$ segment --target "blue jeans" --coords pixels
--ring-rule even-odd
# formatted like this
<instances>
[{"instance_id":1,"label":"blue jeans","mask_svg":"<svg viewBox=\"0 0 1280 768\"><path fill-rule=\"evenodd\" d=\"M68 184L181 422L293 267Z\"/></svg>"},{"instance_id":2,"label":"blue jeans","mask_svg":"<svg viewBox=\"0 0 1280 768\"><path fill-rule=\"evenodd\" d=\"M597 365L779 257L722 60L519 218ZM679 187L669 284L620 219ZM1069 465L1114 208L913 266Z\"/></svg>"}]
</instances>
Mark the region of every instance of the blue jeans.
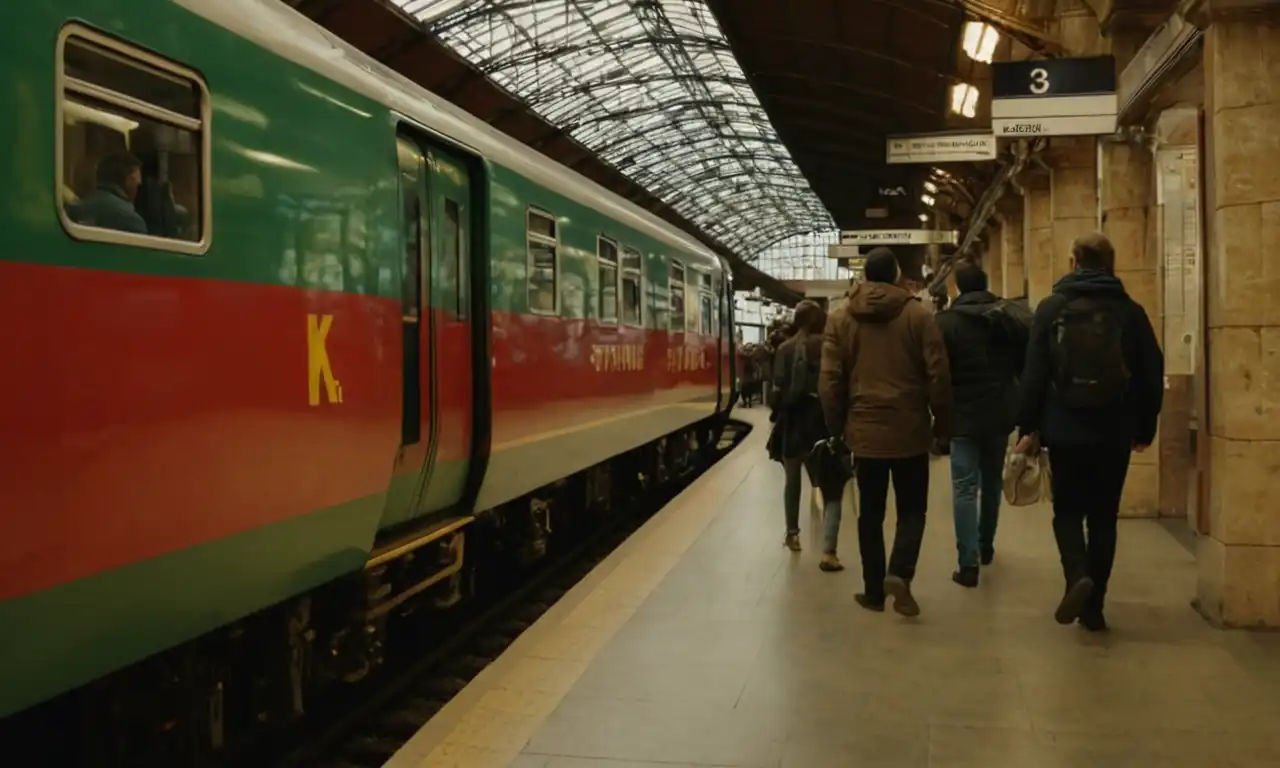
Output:
<instances>
[{"instance_id":1,"label":"blue jeans","mask_svg":"<svg viewBox=\"0 0 1280 768\"><path fill-rule=\"evenodd\" d=\"M1008 442L1007 435L981 437L958 437L951 439L950 450L954 521L959 563L960 567L978 567L980 552L993 550L1003 490L1003 468Z\"/></svg>"},{"instance_id":2,"label":"blue jeans","mask_svg":"<svg viewBox=\"0 0 1280 768\"><path fill-rule=\"evenodd\" d=\"M805 473L804 458L793 458L783 461L785 475L784 496L784 511L787 535L799 534L800 501L803 481ZM836 554L839 530L842 516L842 507L843 493L833 498L824 498L823 523L823 553L828 554Z\"/></svg>"}]
</instances>

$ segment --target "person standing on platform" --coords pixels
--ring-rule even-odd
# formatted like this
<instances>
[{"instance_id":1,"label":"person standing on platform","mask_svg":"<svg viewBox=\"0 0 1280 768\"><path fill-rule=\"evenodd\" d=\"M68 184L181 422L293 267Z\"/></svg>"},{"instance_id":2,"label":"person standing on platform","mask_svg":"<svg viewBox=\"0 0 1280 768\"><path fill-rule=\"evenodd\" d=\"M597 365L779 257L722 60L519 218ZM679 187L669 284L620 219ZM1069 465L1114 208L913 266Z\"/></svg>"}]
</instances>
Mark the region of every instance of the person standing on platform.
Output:
<instances>
[{"instance_id":1,"label":"person standing on platform","mask_svg":"<svg viewBox=\"0 0 1280 768\"><path fill-rule=\"evenodd\" d=\"M1023 396L1018 421L1020 439L1014 450L1027 453L1047 447L1052 475L1053 528L1067 585L1054 617L1061 625L1079 621L1088 631L1105 631L1104 603L1115 554L1119 508L1131 453L1147 451L1154 439L1163 397L1164 359L1145 309L1129 297L1122 282L1114 275L1114 248L1105 236L1095 233L1078 237L1072 247L1072 272L1060 279L1036 309L1022 382Z\"/></svg>"},{"instance_id":2,"label":"person standing on platform","mask_svg":"<svg viewBox=\"0 0 1280 768\"><path fill-rule=\"evenodd\" d=\"M826 321L826 313L814 301L801 301L795 311L795 335L780 344L776 352L772 381L771 420L775 423L769 440L770 457L783 463L785 472L784 505L786 529L784 544L794 552L800 552L799 529L800 500L805 465L817 443L828 437L817 389L822 350L822 334ZM837 554L838 533L842 510L843 484L828 483L821 488L824 500L823 557L819 565L822 570L831 572L843 570ZM821 481L818 473L811 471L810 476Z\"/></svg>"},{"instance_id":3,"label":"person standing on platform","mask_svg":"<svg viewBox=\"0 0 1280 768\"><path fill-rule=\"evenodd\" d=\"M900 268L892 250L877 247L868 254L864 267L865 282L857 286L842 305L829 316L824 333L819 392L829 432L842 438L856 461L861 512L857 523L865 591L855 596L857 603L868 610L883 611L887 596L893 596L895 611L909 617L920 613L911 589L925 528L929 483L929 450L934 440L949 440L952 414L951 389L945 344L932 312L898 283ZM893 482L897 507L897 522L892 554L886 570L883 526L889 482Z\"/></svg>"},{"instance_id":4,"label":"person standing on platform","mask_svg":"<svg viewBox=\"0 0 1280 768\"><path fill-rule=\"evenodd\" d=\"M1016 418L1017 377L1022 371L1029 336L1031 313L1018 305L1007 302L989 291L987 274L977 265L963 265L954 272L959 294L950 308L936 315L947 349L955 414L955 427L950 446L953 510L959 569L951 576L956 583L969 588L979 586L979 565L989 565L994 557L994 544L1003 492L1002 486L1005 455Z\"/></svg>"}]
</instances>

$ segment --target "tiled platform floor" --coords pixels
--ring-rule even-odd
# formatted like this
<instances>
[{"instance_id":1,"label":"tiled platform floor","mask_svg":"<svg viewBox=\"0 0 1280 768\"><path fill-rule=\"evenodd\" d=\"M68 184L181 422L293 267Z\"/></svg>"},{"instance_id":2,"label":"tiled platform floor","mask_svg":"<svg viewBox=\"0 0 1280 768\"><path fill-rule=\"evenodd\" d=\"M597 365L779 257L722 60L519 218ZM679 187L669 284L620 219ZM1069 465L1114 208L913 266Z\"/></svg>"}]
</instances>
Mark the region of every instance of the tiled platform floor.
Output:
<instances>
[{"instance_id":1,"label":"tiled platform floor","mask_svg":"<svg viewBox=\"0 0 1280 768\"><path fill-rule=\"evenodd\" d=\"M930 520L915 589L924 613L916 620L862 611L851 600L859 585L854 524L846 519L842 552L849 569L839 575L819 572L815 520L805 526L806 551L794 556L781 547L781 469L764 458L762 409L742 413L760 424L747 443L682 495L532 628L388 764L392 768L511 765L517 768L651 768L694 765L882 768L986 768L1280 766L1280 635L1221 632L1208 627L1188 606L1195 587L1194 557L1159 522L1124 521L1108 613L1114 631L1103 637L1056 625L1051 616L1061 585L1047 508L1004 509L995 560L978 590L964 590L949 581L954 555L946 459L934 462Z\"/></svg>"}]
</instances>

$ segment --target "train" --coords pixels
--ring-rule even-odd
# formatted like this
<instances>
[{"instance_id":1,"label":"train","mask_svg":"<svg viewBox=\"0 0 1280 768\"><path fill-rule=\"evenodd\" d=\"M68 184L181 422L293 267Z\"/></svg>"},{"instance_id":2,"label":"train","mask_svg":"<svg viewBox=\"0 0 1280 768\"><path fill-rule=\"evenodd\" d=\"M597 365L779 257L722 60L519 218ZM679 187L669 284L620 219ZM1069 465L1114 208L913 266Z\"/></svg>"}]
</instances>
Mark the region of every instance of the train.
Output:
<instances>
[{"instance_id":1,"label":"train","mask_svg":"<svg viewBox=\"0 0 1280 768\"><path fill-rule=\"evenodd\" d=\"M256 721L299 713L316 681L355 681L377 665L388 618L412 605L441 611L467 598L469 580L499 556L524 563L543 554L560 515L590 513L625 484L654 481L716 442L736 398L732 278L726 260L686 234L386 68L277 0L64 0L10 5L0 28L0 91L12 110L0 127L5 192L0 210L0 320L6 327L6 375L0 378L0 718L71 700L114 719L167 728L179 720L212 750L223 742L233 696Z\"/></svg>"}]
</instances>

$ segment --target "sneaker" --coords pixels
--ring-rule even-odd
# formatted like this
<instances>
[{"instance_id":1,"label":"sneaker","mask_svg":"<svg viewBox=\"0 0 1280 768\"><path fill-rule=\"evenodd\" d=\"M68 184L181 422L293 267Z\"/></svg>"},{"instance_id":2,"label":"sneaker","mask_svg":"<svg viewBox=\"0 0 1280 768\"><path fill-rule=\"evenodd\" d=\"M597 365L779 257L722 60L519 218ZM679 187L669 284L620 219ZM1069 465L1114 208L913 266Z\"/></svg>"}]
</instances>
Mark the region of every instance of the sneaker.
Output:
<instances>
[{"instance_id":1,"label":"sneaker","mask_svg":"<svg viewBox=\"0 0 1280 768\"><path fill-rule=\"evenodd\" d=\"M959 585L970 588L974 588L978 586L979 582L979 567L962 567L952 574L952 580Z\"/></svg>"},{"instance_id":2,"label":"sneaker","mask_svg":"<svg viewBox=\"0 0 1280 768\"><path fill-rule=\"evenodd\" d=\"M858 593L854 595L855 602L861 607L867 610L875 612L884 612L885 608L885 602L884 598L877 599L870 597L864 593Z\"/></svg>"},{"instance_id":3,"label":"sneaker","mask_svg":"<svg viewBox=\"0 0 1280 768\"><path fill-rule=\"evenodd\" d=\"M919 616L920 609L911 592L909 583L901 577L890 575L885 578L885 591L894 598L894 610L901 615L907 617Z\"/></svg>"},{"instance_id":4,"label":"sneaker","mask_svg":"<svg viewBox=\"0 0 1280 768\"><path fill-rule=\"evenodd\" d=\"M983 547L980 552L980 561L983 566L991 565L994 559L994 547Z\"/></svg>"},{"instance_id":5,"label":"sneaker","mask_svg":"<svg viewBox=\"0 0 1280 768\"><path fill-rule=\"evenodd\" d=\"M835 553L825 554L819 564L820 571L828 572L838 572L845 569Z\"/></svg>"},{"instance_id":6,"label":"sneaker","mask_svg":"<svg viewBox=\"0 0 1280 768\"><path fill-rule=\"evenodd\" d=\"M1077 622L1085 629L1091 632L1106 632L1109 628L1107 622L1101 612L1093 613L1087 612L1080 615Z\"/></svg>"},{"instance_id":7,"label":"sneaker","mask_svg":"<svg viewBox=\"0 0 1280 768\"><path fill-rule=\"evenodd\" d=\"M800 542L798 534L787 534L784 540L784 546L793 552L800 552L802 548Z\"/></svg>"},{"instance_id":8,"label":"sneaker","mask_svg":"<svg viewBox=\"0 0 1280 768\"><path fill-rule=\"evenodd\" d=\"M1073 623L1078 619L1093 588L1094 584L1092 579L1087 576L1076 581L1068 588L1054 614L1056 621L1060 624L1065 625Z\"/></svg>"}]
</instances>

